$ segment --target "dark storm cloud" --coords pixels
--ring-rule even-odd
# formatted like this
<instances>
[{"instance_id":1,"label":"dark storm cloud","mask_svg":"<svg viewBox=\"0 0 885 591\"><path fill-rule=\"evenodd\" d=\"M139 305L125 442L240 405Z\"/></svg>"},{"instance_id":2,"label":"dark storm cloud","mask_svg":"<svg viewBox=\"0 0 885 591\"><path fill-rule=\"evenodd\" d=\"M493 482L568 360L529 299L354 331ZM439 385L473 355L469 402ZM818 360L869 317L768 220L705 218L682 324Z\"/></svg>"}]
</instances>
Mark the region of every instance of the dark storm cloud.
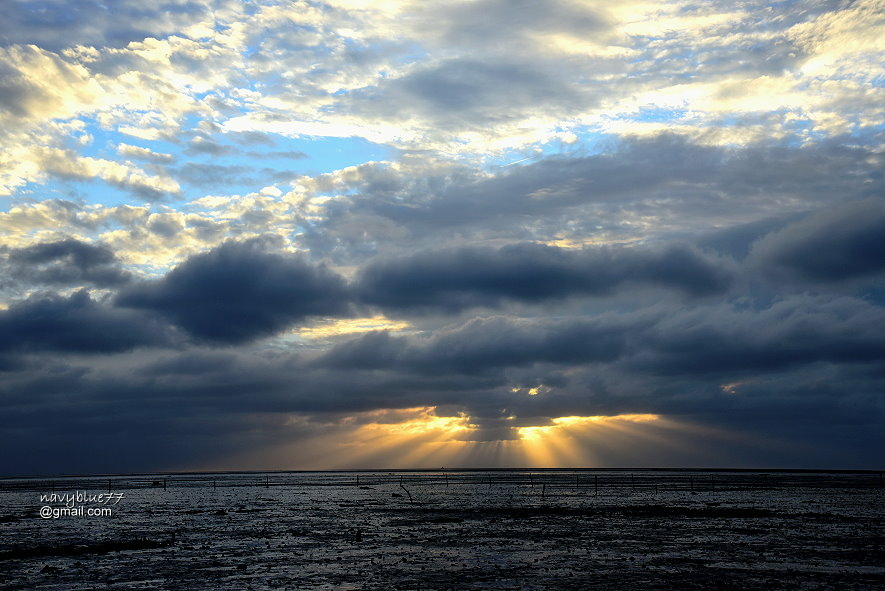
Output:
<instances>
[{"instance_id":1,"label":"dark storm cloud","mask_svg":"<svg viewBox=\"0 0 885 591\"><path fill-rule=\"evenodd\" d=\"M885 357L885 309L859 299L847 297L828 298L800 295L782 299L763 309L743 309L729 304L671 312L641 334L642 350L637 351L631 363L633 368L660 374L705 375L757 375L820 362L842 364L881 362Z\"/></svg>"},{"instance_id":2,"label":"dark storm cloud","mask_svg":"<svg viewBox=\"0 0 885 591\"><path fill-rule=\"evenodd\" d=\"M297 256L277 254L265 251L262 241L254 240L240 243L228 242L206 253L195 255L168 273L163 279L131 287L121 292L117 299L118 305L154 311L166 317L199 340L227 344L242 343L277 333L310 316L324 316L346 313L347 295L343 279L322 265L314 266Z\"/></svg>"},{"instance_id":3,"label":"dark storm cloud","mask_svg":"<svg viewBox=\"0 0 885 591\"><path fill-rule=\"evenodd\" d=\"M754 244L752 254L756 263L769 273L812 283L830 282L870 276L885 271L885 200L878 198L848 203L814 213L804 219L766 236Z\"/></svg>"},{"instance_id":4,"label":"dark storm cloud","mask_svg":"<svg viewBox=\"0 0 885 591\"><path fill-rule=\"evenodd\" d=\"M467 412L480 430L467 436L475 440L513 437L506 416L517 426L539 425L559 416L654 412L670 417L704 418L704 423L776 440L785 426L771 416L792 416L803 425L791 438L835 442L849 432L857 445L833 448L833 461L862 465L872 460L870 445L882 440L869 428L882 418L883 338L876 329L885 319L881 309L859 299L800 296L760 309L720 303L674 308L664 305L628 313L609 312L597 317L523 319L503 316L476 319L422 336L365 335L340 344L314 358L198 350L141 363L135 358L117 367L59 367L38 372L12 369L0 381L9 410L1 422L5 430L26 425L55 441L69 441L100 426L109 442L118 428L142 434L141 442L158 442L157 454L132 449L131 463L148 466L167 457L162 437L172 434L188 444L174 457L194 461L222 457L237 447L242 452L299 436L299 427L282 427L290 413L333 419L380 408L407 408L426 405ZM769 456L757 450L740 456L741 463L766 463ZM549 388L532 397L528 389L543 384ZM733 382L742 382L732 394L721 388ZM212 441L218 437L224 441L213 456ZM64 397L64 409L54 400L64 393L77 393ZM124 450L133 447L120 438ZM7 467L16 459L5 457Z\"/></svg>"},{"instance_id":5,"label":"dark storm cloud","mask_svg":"<svg viewBox=\"0 0 885 591\"><path fill-rule=\"evenodd\" d=\"M167 389L165 384L153 386L150 379L122 378L100 371L85 371L81 368L55 366L31 372L27 381L15 375L0 384L0 394L6 400L16 402L6 407L0 418L0 432L17 432L28 453L5 446L0 453L0 466L12 473L130 472L134 467L146 470L158 470L169 466L170 458L181 468L195 461L207 461L261 444L268 438L283 436L281 419L256 417L224 407L218 400L208 400L201 390L192 384ZM221 389L221 394L229 394L229 390ZM244 387L240 381L234 387Z\"/></svg>"},{"instance_id":6,"label":"dark storm cloud","mask_svg":"<svg viewBox=\"0 0 885 591\"><path fill-rule=\"evenodd\" d=\"M170 358L165 358L141 368L140 373L151 376L202 375L229 370L234 364L237 358L234 354L226 352L196 352L183 354Z\"/></svg>"},{"instance_id":7,"label":"dark storm cloud","mask_svg":"<svg viewBox=\"0 0 885 591\"><path fill-rule=\"evenodd\" d=\"M598 361L611 361L617 358L625 346L624 334L618 327L583 319L564 321L526 321L504 317L477 318L453 330L439 331L428 340L416 342L404 337L393 337L384 332L372 333L334 347L317 361L318 366L360 369L394 369L435 374L458 373L465 374L497 372L503 367L532 365L536 363L577 364Z\"/></svg>"},{"instance_id":8,"label":"dark storm cloud","mask_svg":"<svg viewBox=\"0 0 885 591\"><path fill-rule=\"evenodd\" d=\"M113 252L107 246L90 244L74 239L66 239L58 241L37 244L27 247L9 250L6 259L7 273L15 279L30 284L78 286L113 287L123 285L131 280L131 274L121 268L119 262Z\"/></svg>"},{"instance_id":9,"label":"dark storm cloud","mask_svg":"<svg viewBox=\"0 0 885 591\"><path fill-rule=\"evenodd\" d=\"M778 216L732 226L714 231L700 237L697 242L698 246L729 256L737 260L744 260L749 253L751 247L756 241L770 233L781 229L797 216L784 217Z\"/></svg>"},{"instance_id":10,"label":"dark storm cloud","mask_svg":"<svg viewBox=\"0 0 885 591\"><path fill-rule=\"evenodd\" d=\"M843 297L836 299L797 295L756 310L730 304L700 305L689 308L658 306L639 312L603 315L597 318L539 319L528 320L511 317L477 318L451 330L438 330L428 338L393 337L386 333L373 333L336 345L315 362L321 366L425 372L436 374L497 372L503 368L546 364L574 366L590 363L623 363L625 370L660 376L677 376L701 379L732 379L738 376L767 374L804 365L820 363L869 364L885 359L885 310L860 299Z\"/></svg>"},{"instance_id":11,"label":"dark storm cloud","mask_svg":"<svg viewBox=\"0 0 885 591\"><path fill-rule=\"evenodd\" d=\"M116 0L112 3L95 0L8 0L3 3L4 16L0 23L0 44L34 44L45 49L55 51L79 44L99 46L122 47L133 41L139 41L147 37L160 37L179 31L188 25L208 16L209 8L205 2L185 0L163 0L147 3L140 0Z\"/></svg>"},{"instance_id":12,"label":"dark storm cloud","mask_svg":"<svg viewBox=\"0 0 885 591\"><path fill-rule=\"evenodd\" d=\"M579 295L606 295L627 284L648 284L679 290L689 295L700 296L722 293L729 286L730 276L727 263L711 258L685 246L672 246L658 251L624 248L605 248L573 250L524 242L499 248L467 247L437 251L425 251L410 256L372 261L360 273L356 282L359 295L362 301L390 310L424 309L434 308L451 312L477 306L494 306L506 301L536 302Z\"/></svg>"},{"instance_id":13,"label":"dark storm cloud","mask_svg":"<svg viewBox=\"0 0 885 591\"><path fill-rule=\"evenodd\" d=\"M92 300L87 291L83 290L66 297L50 293L38 293L21 302L13 304L6 310L0 312L0 351L20 352L47 351L74 353L113 353L131 350L140 346L156 346L171 343L170 333L163 323L157 322L137 312L113 309Z\"/></svg>"}]
</instances>

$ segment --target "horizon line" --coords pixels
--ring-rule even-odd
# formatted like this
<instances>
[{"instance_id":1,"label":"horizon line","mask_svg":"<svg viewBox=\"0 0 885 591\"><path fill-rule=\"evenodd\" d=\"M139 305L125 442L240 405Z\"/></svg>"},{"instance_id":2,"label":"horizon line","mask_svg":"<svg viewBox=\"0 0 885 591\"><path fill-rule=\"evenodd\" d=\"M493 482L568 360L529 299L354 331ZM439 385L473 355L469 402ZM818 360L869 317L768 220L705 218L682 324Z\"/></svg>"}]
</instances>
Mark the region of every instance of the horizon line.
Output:
<instances>
[{"instance_id":1,"label":"horizon line","mask_svg":"<svg viewBox=\"0 0 885 591\"><path fill-rule=\"evenodd\" d=\"M717 472L740 473L760 472L765 473L819 473L842 474L880 474L885 472L885 468L862 468L854 469L828 468L714 467L483 467L441 467L439 468L372 468L304 469L245 470L227 470L145 471L122 473L33 474L29 475L0 476L0 481L31 479L68 478L111 478L160 475L164 476L209 475L266 474L355 473L402 473L413 472L436 473L473 472Z\"/></svg>"}]
</instances>

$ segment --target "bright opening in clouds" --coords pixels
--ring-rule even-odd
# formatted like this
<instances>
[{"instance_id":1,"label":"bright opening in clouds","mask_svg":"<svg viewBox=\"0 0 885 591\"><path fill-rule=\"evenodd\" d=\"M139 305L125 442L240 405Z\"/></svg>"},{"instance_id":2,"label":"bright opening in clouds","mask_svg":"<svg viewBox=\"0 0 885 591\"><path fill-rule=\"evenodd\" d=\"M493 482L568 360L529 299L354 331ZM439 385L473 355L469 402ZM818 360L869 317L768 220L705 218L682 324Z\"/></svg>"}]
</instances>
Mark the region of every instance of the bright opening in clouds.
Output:
<instances>
[{"instance_id":1,"label":"bright opening in clouds","mask_svg":"<svg viewBox=\"0 0 885 591\"><path fill-rule=\"evenodd\" d=\"M5 474L158 470L523 466L734 466L875 468L885 445L885 185L882 172L885 5L880 1L788 0L784 2L422 1L125 0L9 0L0 27L0 368L0 471Z\"/></svg>"}]
</instances>

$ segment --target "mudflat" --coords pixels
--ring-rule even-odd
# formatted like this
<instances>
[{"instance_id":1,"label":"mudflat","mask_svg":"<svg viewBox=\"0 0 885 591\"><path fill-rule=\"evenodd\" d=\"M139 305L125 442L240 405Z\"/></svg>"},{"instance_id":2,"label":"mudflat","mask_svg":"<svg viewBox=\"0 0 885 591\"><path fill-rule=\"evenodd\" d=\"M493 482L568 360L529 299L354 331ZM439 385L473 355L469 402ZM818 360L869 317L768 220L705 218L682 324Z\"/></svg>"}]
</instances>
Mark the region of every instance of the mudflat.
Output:
<instances>
[{"instance_id":1,"label":"mudflat","mask_svg":"<svg viewBox=\"0 0 885 591\"><path fill-rule=\"evenodd\" d=\"M345 590L436 589L879 589L885 585L885 489L878 474L785 473L543 471L206 474L7 480L0 483L0 565L2 589L340 589Z\"/></svg>"}]
</instances>

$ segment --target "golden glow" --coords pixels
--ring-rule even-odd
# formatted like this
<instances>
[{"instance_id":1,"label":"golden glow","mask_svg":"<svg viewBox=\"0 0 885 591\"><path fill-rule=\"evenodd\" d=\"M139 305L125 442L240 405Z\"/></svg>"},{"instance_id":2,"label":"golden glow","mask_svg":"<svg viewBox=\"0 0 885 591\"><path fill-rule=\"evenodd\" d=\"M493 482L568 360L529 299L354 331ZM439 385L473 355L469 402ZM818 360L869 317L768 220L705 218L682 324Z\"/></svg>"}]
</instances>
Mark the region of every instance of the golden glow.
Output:
<instances>
[{"instance_id":1,"label":"golden glow","mask_svg":"<svg viewBox=\"0 0 885 591\"><path fill-rule=\"evenodd\" d=\"M574 416L560 417L551 419L551 425L521 427L517 429L520 439L535 442L551 437L561 436L562 428L585 427L597 423L605 423L615 421L619 421L637 423L655 421L660 419L659 415L649 414L624 414L609 416Z\"/></svg>"},{"instance_id":2,"label":"golden glow","mask_svg":"<svg viewBox=\"0 0 885 591\"><path fill-rule=\"evenodd\" d=\"M610 446L630 446L642 437L643 424L672 429L674 424L655 414L633 414L585 416L569 416L552 418L547 425L513 427L513 439L482 441L483 432L464 412L451 416L439 416L437 407L418 407L407 409L374 411L344 419L356 429L338 440L335 449L341 456L339 466L375 466L394 465L399 467L484 466L574 467L599 465L600 461L595 449ZM657 441L657 435L647 434L643 438ZM519 420L513 415L504 418L509 422Z\"/></svg>"},{"instance_id":3,"label":"golden glow","mask_svg":"<svg viewBox=\"0 0 885 591\"><path fill-rule=\"evenodd\" d=\"M541 425L527 424L517 416L502 417L502 423L513 427L486 431L463 412L445 412L434 405L402 409L383 409L330 418L328 422L294 414L287 423L295 438L288 443L230 459L224 464L201 469L239 469L245 466L273 469L294 469L403 468L428 469L470 467L529 467L599 467L663 463L659 458L691 458L694 463L702 464L716 454L711 442L733 442L743 439L740 435L702 427L654 414L634 414L554 417ZM303 435L312 431L314 436Z\"/></svg>"},{"instance_id":4,"label":"golden glow","mask_svg":"<svg viewBox=\"0 0 885 591\"><path fill-rule=\"evenodd\" d=\"M640 446L650 444L659 447L672 446L681 426L658 415L652 414L622 414L618 415L570 416L552 418L547 425L521 427L516 429L525 458L525 465L531 467L591 467L609 464L607 457L629 454ZM623 459L616 462L623 465Z\"/></svg>"},{"instance_id":5,"label":"golden glow","mask_svg":"<svg viewBox=\"0 0 885 591\"><path fill-rule=\"evenodd\" d=\"M424 435L436 432L442 439L446 435L466 431L473 428L467 416L462 412L455 416L436 416L436 407L419 407L396 412L397 417L404 414L417 413L416 417L393 423L387 422L375 422L364 425L362 429L370 431L377 430L385 432L391 435Z\"/></svg>"},{"instance_id":6,"label":"golden glow","mask_svg":"<svg viewBox=\"0 0 885 591\"><path fill-rule=\"evenodd\" d=\"M369 317L332 320L320 322L308 327L301 327L295 332L298 336L309 339L318 339L356 333L386 330L394 331L407 329L411 326L407 321L392 320L382 315Z\"/></svg>"},{"instance_id":7,"label":"golden glow","mask_svg":"<svg viewBox=\"0 0 885 591\"><path fill-rule=\"evenodd\" d=\"M619 414L621 415L603 416L570 416L551 419L554 424L566 426L580 424L595 423L613 421L644 422L655 421L659 420L661 416L654 414Z\"/></svg>"},{"instance_id":8,"label":"golden glow","mask_svg":"<svg viewBox=\"0 0 885 591\"><path fill-rule=\"evenodd\" d=\"M545 394L551 391L553 389L551 387L541 384L537 386L531 387L513 387L509 390L514 393L524 392L531 396L536 396L541 394Z\"/></svg>"},{"instance_id":9,"label":"golden glow","mask_svg":"<svg viewBox=\"0 0 885 591\"><path fill-rule=\"evenodd\" d=\"M374 411L346 418L345 422L354 426L355 430L340 438L336 446L335 461L339 466L350 466L354 465L377 466L394 465L402 467L424 467L456 463L454 459L468 446L469 432L476 428L464 412L451 416L439 416L437 406Z\"/></svg>"}]
</instances>

